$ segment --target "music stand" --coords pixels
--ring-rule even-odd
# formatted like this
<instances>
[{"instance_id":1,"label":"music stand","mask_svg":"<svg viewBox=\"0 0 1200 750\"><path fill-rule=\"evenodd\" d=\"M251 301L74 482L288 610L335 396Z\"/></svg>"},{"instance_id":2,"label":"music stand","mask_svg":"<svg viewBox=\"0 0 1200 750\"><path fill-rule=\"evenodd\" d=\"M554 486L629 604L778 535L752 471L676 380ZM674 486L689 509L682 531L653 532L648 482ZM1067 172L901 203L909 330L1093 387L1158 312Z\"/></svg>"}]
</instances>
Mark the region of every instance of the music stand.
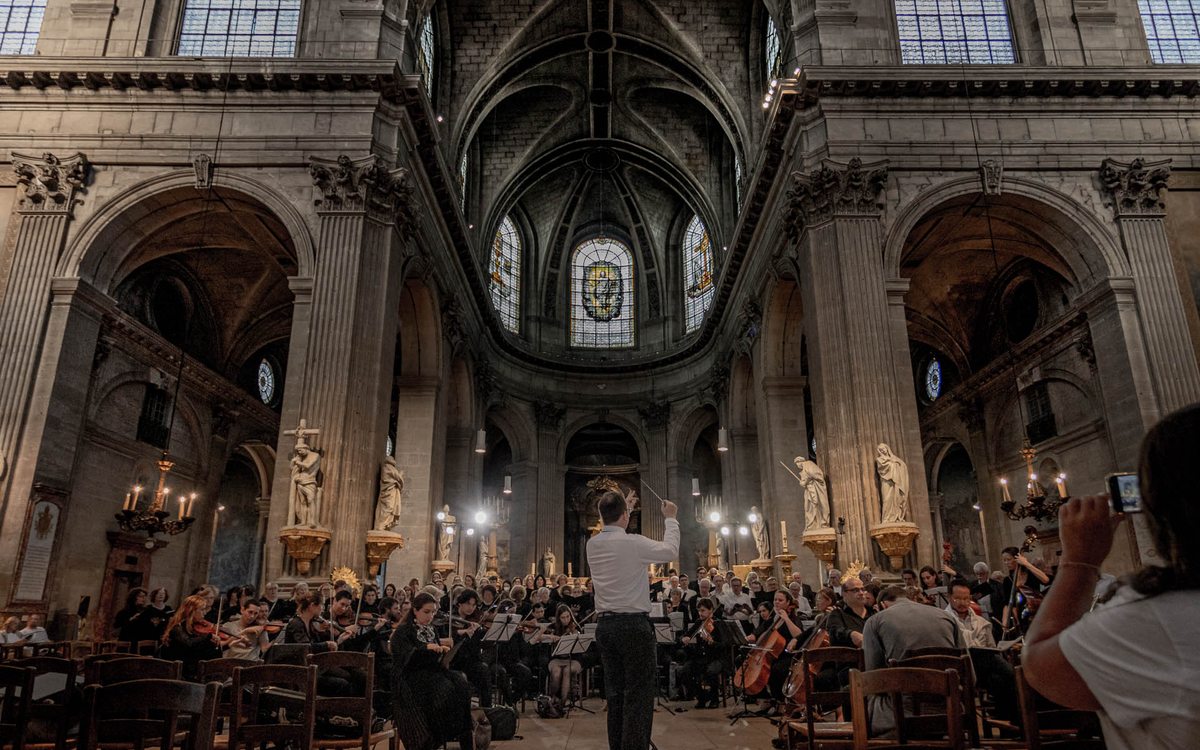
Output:
<instances>
[{"instance_id":1,"label":"music stand","mask_svg":"<svg viewBox=\"0 0 1200 750\"><path fill-rule=\"evenodd\" d=\"M551 657L565 657L569 659L575 656L580 655L587 651L595 640L595 633L580 633L561 636L551 653ZM578 703L574 700L573 693L569 692L571 699L567 704L564 718L568 718L571 708L577 708L591 714L596 713L582 705L583 695ZM568 670L567 679L570 679L570 670Z\"/></svg>"},{"instance_id":2,"label":"music stand","mask_svg":"<svg viewBox=\"0 0 1200 750\"><path fill-rule=\"evenodd\" d=\"M483 642L506 642L514 636L523 618L517 614L496 614L492 624L482 638Z\"/></svg>"},{"instance_id":3,"label":"music stand","mask_svg":"<svg viewBox=\"0 0 1200 750\"><path fill-rule=\"evenodd\" d=\"M724 619L717 622L724 632L730 646L731 676L731 689L737 690L732 680L737 668L735 655L739 649L752 649L756 647L749 643L740 621L735 619ZM731 716L731 726L740 719L747 716L756 716L749 710L744 688L741 693L742 703L742 708ZM735 708L737 701L735 696Z\"/></svg>"},{"instance_id":4,"label":"music stand","mask_svg":"<svg viewBox=\"0 0 1200 750\"><path fill-rule=\"evenodd\" d=\"M656 695L656 703L667 712L674 714L676 710L667 705L663 692L662 682L657 678L657 670L659 651L660 647L669 646L674 646L675 642L673 623L665 618L660 620L651 620L655 635Z\"/></svg>"}]
</instances>

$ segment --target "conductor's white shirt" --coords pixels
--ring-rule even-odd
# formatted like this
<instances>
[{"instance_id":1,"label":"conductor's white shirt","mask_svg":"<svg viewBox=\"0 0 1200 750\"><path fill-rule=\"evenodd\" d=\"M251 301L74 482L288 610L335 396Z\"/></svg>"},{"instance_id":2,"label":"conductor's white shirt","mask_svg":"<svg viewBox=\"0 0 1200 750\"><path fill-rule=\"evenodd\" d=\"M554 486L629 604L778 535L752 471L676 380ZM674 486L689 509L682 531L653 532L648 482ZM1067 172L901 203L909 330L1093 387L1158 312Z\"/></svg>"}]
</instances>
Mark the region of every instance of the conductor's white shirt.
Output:
<instances>
[{"instance_id":1,"label":"conductor's white shirt","mask_svg":"<svg viewBox=\"0 0 1200 750\"><path fill-rule=\"evenodd\" d=\"M629 534L621 527L608 525L587 542L587 557L595 590L595 607L598 612L649 613L650 607L648 565L652 563L669 563L677 558L680 539L680 528L676 519L665 518L664 540L657 542L638 534Z\"/></svg>"}]
</instances>

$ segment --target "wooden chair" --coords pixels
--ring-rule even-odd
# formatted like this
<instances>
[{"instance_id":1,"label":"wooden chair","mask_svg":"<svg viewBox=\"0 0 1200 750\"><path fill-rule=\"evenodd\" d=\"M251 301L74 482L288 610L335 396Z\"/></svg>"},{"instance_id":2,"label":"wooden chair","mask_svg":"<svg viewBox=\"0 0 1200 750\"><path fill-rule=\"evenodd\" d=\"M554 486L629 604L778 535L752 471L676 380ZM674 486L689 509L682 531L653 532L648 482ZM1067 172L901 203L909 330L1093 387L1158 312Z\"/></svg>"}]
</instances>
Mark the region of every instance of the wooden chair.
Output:
<instances>
[{"instance_id":1,"label":"wooden chair","mask_svg":"<svg viewBox=\"0 0 1200 750\"><path fill-rule=\"evenodd\" d=\"M93 672L84 680L88 684L97 684L107 686L130 681L147 679L168 680L180 680L182 676L182 662L164 660L147 657L134 657L122 659L114 659L95 663Z\"/></svg>"},{"instance_id":2,"label":"wooden chair","mask_svg":"<svg viewBox=\"0 0 1200 750\"><path fill-rule=\"evenodd\" d=\"M850 677L854 738L854 749L915 747L928 748L940 747L965 750L962 707L960 700L961 690L957 670L940 671L915 668L890 668L865 672L851 670ZM890 698L895 724L894 738L871 738L867 698L874 696L886 696ZM944 701L944 706L936 715L918 714L920 701L927 701L930 696L940 696ZM913 697L914 715L907 714L903 699L905 695ZM917 744L908 744L915 739Z\"/></svg>"},{"instance_id":3,"label":"wooden chair","mask_svg":"<svg viewBox=\"0 0 1200 750\"><path fill-rule=\"evenodd\" d=\"M111 652L100 654L94 654L84 657L82 664L82 670L85 678L84 684L93 684L97 681L94 676L98 664L108 661L137 658L142 658L131 654L116 652Z\"/></svg>"},{"instance_id":4,"label":"wooden chair","mask_svg":"<svg viewBox=\"0 0 1200 750\"><path fill-rule=\"evenodd\" d=\"M24 750L24 736L28 720L29 709L31 704L35 674L33 668L8 665L0 666L0 687L5 691L0 706L0 747L11 746L12 750Z\"/></svg>"},{"instance_id":5,"label":"wooden chair","mask_svg":"<svg viewBox=\"0 0 1200 750\"><path fill-rule=\"evenodd\" d=\"M30 742L26 731L25 750L67 750L68 746L74 747L75 741L68 738L68 730L72 723L71 706L71 696L76 687L77 664L74 660L56 657L33 657L14 662L15 666L32 668L36 678L43 675L60 674L64 677L64 695L61 702L38 701L31 703L28 714L29 721L43 720L56 731L54 742Z\"/></svg>"},{"instance_id":6,"label":"wooden chair","mask_svg":"<svg viewBox=\"0 0 1200 750\"><path fill-rule=\"evenodd\" d=\"M138 655L149 656L156 656L158 652L158 642L154 640L144 640L136 642L132 652Z\"/></svg>"},{"instance_id":7,"label":"wooden chair","mask_svg":"<svg viewBox=\"0 0 1200 750\"><path fill-rule=\"evenodd\" d=\"M1055 749L1060 750L1103 750L1105 746L1098 717L1094 712L1069 709L1064 708L1048 701L1031 688L1024 676L1023 666L1015 669L1019 705L1025 744L1029 750Z\"/></svg>"},{"instance_id":8,"label":"wooden chair","mask_svg":"<svg viewBox=\"0 0 1200 750\"><path fill-rule=\"evenodd\" d=\"M929 655L915 656L889 661L889 667L904 667L930 669L940 671L955 670L959 676L961 693L960 698L962 705L968 740L972 748L980 747L981 726L977 703L974 669L969 654L960 654L959 656Z\"/></svg>"},{"instance_id":9,"label":"wooden chair","mask_svg":"<svg viewBox=\"0 0 1200 750\"><path fill-rule=\"evenodd\" d=\"M24 650L25 646L22 644L0 644L0 662L9 663L20 659L25 658Z\"/></svg>"},{"instance_id":10,"label":"wooden chair","mask_svg":"<svg viewBox=\"0 0 1200 750\"><path fill-rule=\"evenodd\" d=\"M212 750L218 687L216 683L201 685L175 680L145 679L109 685L90 685L85 690L84 712L80 730L80 750L97 750L101 747L127 747L139 749L146 747L170 748L178 744L184 750ZM180 718L186 718L189 730L180 735Z\"/></svg>"},{"instance_id":11,"label":"wooden chair","mask_svg":"<svg viewBox=\"0 0 1200 750\"><path fill-rule=\"evenodd\" d=\"M222 686L218 698L217 715L219 732L226 720L232 717L231 685L234 669L241 667L249 667L261 664L259 660L236 658L219 658L198 662L198 683L216 682ZM219 734L214 741L214 748L223 748L228 746L228 734Z\"/></svg>"},{"instance_id":12,"label":"wooden chair","mask_svg":"<svg viewBox=\"0 0 1200 750\"><path fill-rule=\"evenodd\" d=\"M108 640L110 641L101 641L97 643L97 648L96 653L102 654L113 653L129 653L130 649L130 643L126 641Z\"/></svg>"},{"instance_id":13,"label":"wooden chair","mask_svg":"<svg viewBox=\"0 0 1200 750\"><path fill-rule=\"evenodd\" d=\"M80 663L85 657L98 653L98 643L91 641L75 640L69 642L69 658L70 658Z\"/></svg>"},{"instance_id":14,"label":"wooden chair","mask_svg":"<svg viewBox=\"0 0 1200 750\"><path fill-rule=\"evenodd\" d=\"M844 691L815 691L813 667L819 669L826 664L847 664L860 671L864 669L863 649L844 647L815 648L802 651L806 713L804 720L789 720L787 727L787 745L790 749L795 746L793 735L797 735L804 740L809 750L815 750L819 743L821 747L840 746L849 747L853 740L853 727L850 721L837 721L831 722L817 721L816 715L821 710L840 709L844 712L850 707L850 694Z\"/></svg>"},{"instance_id":15,"label":"wooden chair","mask_svg":"<svg viewBox=\"0 0 1200 750\"><path fill-rule=\"evenodd\" d=\"M355 748L369 750L381 742L387 741L391 750L399 750L399 742L394 729L386 729L372 733L372 710L374 690L374 654L347 651L311 654L307 657L308 663L322 669L336 668L361 670L365 676L364 696L344 697L317 697L316 702L316 712L325 715L355 717L363 728L361 737L353 739L334 739L314 738L313 747L328 750L351 750Z\"/></svg>"},{"instance_id":16,"label":"wooden chair","mask_svg":"<svg viewBox=\"0 0 1200 750\"><path fill-rule=\"evenodd\" d=\"M234 749L244 746L249 749L257 744L270 743L279 748L289 742L294 750L312 750L315 726L317 666L264 665L236 668L233 673L232 694L233 703L228 746ZM259 708L268 691L283 688L292 693L295 699L288 701L288 718L295 716L290 709L294 706L299 709L297 719L288 723L259 724Z\"/></svg>"},{"instance_id":17,"label":"wooden chair","mask_svg":"<svg viewBox=\"0 0 1200 750\"><path fill-rule=\"evenodd\" d=\"M950 647L925 647L923 648L910 649L904 653L903 659L907 659L920 656L938 656L959 657L967 653L967 650Z\"/></svg>"}]
</instances>

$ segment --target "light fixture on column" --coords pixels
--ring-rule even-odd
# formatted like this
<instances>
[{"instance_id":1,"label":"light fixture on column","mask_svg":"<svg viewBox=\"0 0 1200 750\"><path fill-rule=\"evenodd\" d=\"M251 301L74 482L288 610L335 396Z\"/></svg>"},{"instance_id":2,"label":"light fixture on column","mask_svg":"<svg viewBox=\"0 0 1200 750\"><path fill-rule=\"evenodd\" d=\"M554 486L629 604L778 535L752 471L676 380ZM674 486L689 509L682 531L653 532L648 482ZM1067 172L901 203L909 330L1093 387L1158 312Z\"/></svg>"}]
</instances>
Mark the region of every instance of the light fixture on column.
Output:
<instances>
[{"instance_id":1,"label":"light fixture on column","mask_svg":"<svg viewBox=\"0 0 1200 750\"><path fill-rule=\"evenodd\" d=\"M446 517L446 513L443 511L439 511L436 515L437 520L442 521L444 521Z\"/></svg>"},{"instance_id":2,"label":"light fixture on column","mask_svg":"<svg viewBox=\"0 0 1200 750\"><path fill-rule=\"evenodd\" d=\"M504 479L504 483L503 494L512 494L512 479L511 475L505 475Z\"/></svg>"},{"instance_id":3,"label":"light fixture on column","mask_svg":"<svg viewBox=\"0 0 1200 750\"><path fill-rule=\"evenodd\" d=\"M725 526L721 527L720 532L723 536L729 536L730 534L730 529L728 526Z\"/></svg>"},{"instance_id":4,"label":"light fixture on column","mask_svg":"<svg viewBox=\"0 0 1200 750\"><path fill-rule=\"evenodd\" d=\"M466 535L469 536L473 536L475 532L474 528L469 527L466 531Z\"/></svg>"},{"instance_id":5,"label":"light fixture on column","mask_svg":"<svg viewBox=\"0 0 1200 750\"><path fill-rule=\"evenodd\" d=\"M719 523L721 519L721 514L716 511L712 511L709 515L709 520L713 523Z\"/></svg>"},{"instance_id":6,"label":"light fixture on column","mask_svg":"<svg viewBox=\"0 0 1200 750\"><path fill-rule=\"evenodd\" d=\"M477 437L476 441L475 452L481 454L485 454L487 450L487 439L486 432L483 428L477 431Z\"/></svg>"},{"instance_id":7,"label":"light fixture on column","mask_svg":"<svg viewBox=\"0 0 1200 750\"><path fill-rule=\"evenodd\" d=\"M748 513L748 521L753 524L758 522L758 515L754 513Z\"/></svg>"},{"instance_id":8,"label":"light fixture on column","mask_svg":"<svg viewBox=\"0 0 1200 750\"><path fill-rule=\"evenodd\" d=\"M446 527L446 532L448 536L453 536L455 532L454 527L453 525L450 525Z\"/></svg>"},{"instance_id":9,"label":"light fixture on column","mask_svg":"<svg viewBox=\"0 0 1200 750\"><path fill-rule=\"evenodd\" d=\"M749 528L744 525L739 525L738 529L738 533L742 536L748 536L749 532Z\"/></svg>"},{"instance_id":10,"label":"light fixture on column","mask_svg":"<svg viewBox=\"0 0 1200 750\"><path fill-rule=\"evenodd\" d=\"M701 495L700 491L699 478L693 477L691 481L692 491L692 496L697 497Z\"/></svg>"},{"instance_id":11,"label":"light fixture on column","mask_svg":"<svg viewBox=\"0 0 1200 750\"><path fill-rule=\"evenodd\" d=\"M728 434L726 428L720 426L718 433L718 445L717 450L720 452L726 452L729 450L728 445Z\"/></svg>"},{"instance_id":12,"label":"light fixture on column","mask_svg":"<svg viewBox=\"0 0 1200 750\"><path fill-rule=\"evenodd\" d=\"M482 524L487 521L487 513L481 510L476 512L474 517L477 523Z\"/></svg>"}]
</instances>

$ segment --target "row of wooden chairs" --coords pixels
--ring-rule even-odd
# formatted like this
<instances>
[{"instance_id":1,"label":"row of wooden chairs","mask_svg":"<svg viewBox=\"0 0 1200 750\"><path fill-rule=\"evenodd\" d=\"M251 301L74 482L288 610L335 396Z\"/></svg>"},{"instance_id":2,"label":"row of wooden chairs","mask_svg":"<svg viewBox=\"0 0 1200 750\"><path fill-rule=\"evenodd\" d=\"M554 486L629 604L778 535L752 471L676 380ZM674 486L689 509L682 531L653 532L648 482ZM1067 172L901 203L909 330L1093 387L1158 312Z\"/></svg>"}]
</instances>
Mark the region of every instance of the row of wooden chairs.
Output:
<instances>
[{"instance_id":1,"label":"row of wooden chairs","mask_svg":"<svg viewBox=\"0 0 1200 750\"><path fill-rule=\"evenodd\" d=\"M133 642L111 640L107 641L58 641L28 644L0 644L0 663L7 663L31 657L49 656L81 660L91 655L121 653L153 656L157 653L159 644L152 640Z\"/></svg>"}]
</instances>

